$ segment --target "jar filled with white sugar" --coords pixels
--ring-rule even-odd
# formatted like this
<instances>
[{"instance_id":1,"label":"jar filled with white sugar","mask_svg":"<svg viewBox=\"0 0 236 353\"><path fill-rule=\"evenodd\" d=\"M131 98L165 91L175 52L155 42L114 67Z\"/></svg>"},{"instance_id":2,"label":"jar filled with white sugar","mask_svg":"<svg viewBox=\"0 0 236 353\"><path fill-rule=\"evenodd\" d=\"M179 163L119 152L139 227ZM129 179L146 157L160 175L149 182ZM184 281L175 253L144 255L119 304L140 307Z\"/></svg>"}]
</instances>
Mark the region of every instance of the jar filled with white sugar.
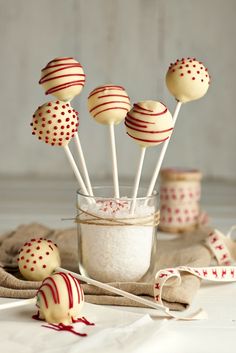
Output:
<instances>
[{"instance_id":1,"label":"jar filled with white sugar","mask_svg":"<svg viewBox=\"0 0 236 353\"><path fill-rule=\"evenodd\" d=\"M148 271L150 264L153 245L156 238L156 229L159 222L158 197L156 193L149 197L137 197L135 200L131 198L132 192L132 188L128 187L120 187L120 198L113 198L113 187L93 187L94 197L88 196L79 191L77 193L77 218L79 242L79 269L82 274L94 279L104 282L119 282L138 281ZM139 193L145 195L145 191L140 189Z\"/></svg>"}]
</instances>

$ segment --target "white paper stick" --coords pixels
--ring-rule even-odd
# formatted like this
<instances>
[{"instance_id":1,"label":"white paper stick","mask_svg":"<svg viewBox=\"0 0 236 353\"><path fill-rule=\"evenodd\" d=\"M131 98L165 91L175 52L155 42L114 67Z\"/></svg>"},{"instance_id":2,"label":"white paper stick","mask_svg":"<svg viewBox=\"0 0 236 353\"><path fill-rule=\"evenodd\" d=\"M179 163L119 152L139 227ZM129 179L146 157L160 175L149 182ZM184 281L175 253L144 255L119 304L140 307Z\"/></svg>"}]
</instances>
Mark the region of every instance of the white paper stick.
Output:
<instances>
[{"instance_id":1,"label":"white paper stick","mask_svg":"<svg viewBox=\"0 0 236 353\"><path fill-rule=\"evenodd\" d=\"M140 303L149 307L163 311L167 314L169 315L168 310L169 312L169 309L162 306L162 305L140 297L130 293L117 288L113 287L109 285L87 277L64 269L59 267L55 271L60 271L66 273L70 273L75 277L82 281L95 286L103 289L116 294L127 298Z\"/></svg>"},{"instance_id":2,"label":"white paper stick","mask_svg":"<svg viewBox=\"0 0 236 353\"><path fill-rule=\"evenodd\" d=\"M0 310L10 309L13 308L17 307L24 306L31 304L35 304L36 303L36 299L35 297L33 298L27 299L23 299L8 303L4 303L0 305Z\"/></svg>"},{"instance_id":3,"label":"white paper stick","mask_svg":"<svg viewBox=\"0 0 236 353\"><path fill-rule=\"evenodd\" d=\"M156 166L148 189L147 196L147 197L152 195L156 182L158 178L161 167L163 162L168 145L170 140L171 136L163 143L163 145L158 161ZM178 102L176 106L175 111L173 117L173 126L175 126L176 121L182 104L181 102Z\"/></svg>"},{"instance_id":4,"label":"white paper stick","mask_svg":"<svg viewBox=\"0 0 236 353\"><path fill-rule=\"evenodd\" d=\"M77 148L80 161L83 173L85 179L85 183L90 196L93 196L93 193L89 176L85 160L82 148L78 134L76 132L75 137L75 143Z\"/></svg>"},{"instance_id":5,"label":"white paper stick","mask_svg":"<svg viewBox=\"0 0 236 353\"><path fill-rule=\"evenodd\" d=\"M109 130L111 149L112 155L113 173L113 178L114 190L115 198L119 198L120 197L119 190L118 171L117 162L116 147L114 129L114 123L110 124L109 125Z\"/></svg>"},{"instance_id":6,"label":"white paper stick","mask_svg":"<svg viewBox=\"0 0 236 353\"><path fill-rule=\"evenodd\" d=\"M87 196L88 194L88 192L82 178L80 173L75 162L72 154L67 144L65 147L64 145L64 149L71 166L75 175L82 190Z\"/></svg>"},{"instance_id":7,"label":"white paper stick","mask_svg":"<svg viewBox=\"0 0 236 353\"><path fill-rule=\"evenodd\" d=\"M135 209L137 194L138 194L138 190L140 182L143 165L146 149L146 147L142 147L141 150L139 162L138 168L135 179L133 191L132 196L132 201L131 210L131 214L133 214Z\"/></svg>"}]
</instances>

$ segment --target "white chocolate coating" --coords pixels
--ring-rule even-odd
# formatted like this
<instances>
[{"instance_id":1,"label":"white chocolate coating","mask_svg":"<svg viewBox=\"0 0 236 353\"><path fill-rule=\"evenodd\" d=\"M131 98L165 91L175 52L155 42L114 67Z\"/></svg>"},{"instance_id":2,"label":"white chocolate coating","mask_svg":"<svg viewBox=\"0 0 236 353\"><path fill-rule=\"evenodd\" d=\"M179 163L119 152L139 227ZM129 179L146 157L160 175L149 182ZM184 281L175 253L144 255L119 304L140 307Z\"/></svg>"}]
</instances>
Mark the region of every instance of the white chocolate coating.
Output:
<instances>
[{"instance_id":1,"label":"white chocolate coating","mask_svg":"<svg viewBox=\"0 0 236 353\"><path fill-rule=\"evenodd\" d=\"M205 95L209 87L210 81L210 77L207 70L202 63L193 58L184 59L178 60L174 64L170 64L170 66L166 75L166 82L168 89L173 96L179 101L184 103L190 101L199 99Z\"/></svg>"},{"instance_id":2,"label":"white chocolate coating","mask_svg":"<svg viewBox=\"0 0 236 353\"><path fill-rule=\"evenodd\" d=\"M114 123L115 125L120 123L125 117L127 113L131 108L129 96L126 92L123 87L114 85L103 85L105 86L100 86L94 89L90 94L88 98L88 108L90 113L95 119L99 123L104 124L108 124Z\"/></svg>"},{"instance_id":3,"label":"white chocolate coating","mask_svg":"<svg viewBox=\"0 0 236 353\"><path fill-rule=\"evenodd\" d=\"M24 244L19 253L18 262L19 269L24 278L28 280L36 281L40 281L48 276L61 264L59 251L56 245L50 240L39 238L41 239L32 239Z\"/></svg>"},{"instance_id":4,"label":"white chocolate coating","mask_svg":"<svg viewBox=\"0 0 236 353\"><path fill-rule=\"evenodd\" d=\"M48 144L52 145L61 146L66 146L77 131L78 127L78 113L72 108L70 104L60 101L49 102L44 104L37 109L33 116L33 119L31 124L32 128L32 134L37 136L39 140L41 140Z\"/></svg>"},{"instance_id":5,"label":"white chocolate coating","mask_svg":"<svg viewBox=\"0 0 236 353\"><path fill-rule=\"evenodd\" d=\"M64 101L68 101L72 100L75 96L79 95L84 85L85 81L85 75L81 64L74 59L69 57L64 57L60 58L56 58L49 62L46 67L42 69L41 74L41 78L39 82L45 90L45 94L51 94L56 97L60 100Z\"/></svg>"},{"instance_id":6,"label":"white chocolate coating","mask_svg":"<svg viewBox=\"0 0 236 353\"><path fill-rule=\"evenodd\" d=\"M155 146L163 142L169 138L172 132L173 128L173 124L172 117L165 105L159 102L155 101L144 101L134 104L132 109L127 115L125 119L127 134L143 147Z\"/></svg>"},{"instance_id":7,"label":"white chocolate coating","mask_svg":"<svg viewBox=\"0 0 236 353\"><path fill-rule=\"evenodd\" d=\"M60 272L61 273L56 273L51 276L46 278L39 289L37 295L37 301L36 305L39 310L39 318L43 319L49 323L57 323L70 324L76 321L78 318L84 303L84 296L83 291L78 280L74 276Z\"/></svg>"}]
</instances>

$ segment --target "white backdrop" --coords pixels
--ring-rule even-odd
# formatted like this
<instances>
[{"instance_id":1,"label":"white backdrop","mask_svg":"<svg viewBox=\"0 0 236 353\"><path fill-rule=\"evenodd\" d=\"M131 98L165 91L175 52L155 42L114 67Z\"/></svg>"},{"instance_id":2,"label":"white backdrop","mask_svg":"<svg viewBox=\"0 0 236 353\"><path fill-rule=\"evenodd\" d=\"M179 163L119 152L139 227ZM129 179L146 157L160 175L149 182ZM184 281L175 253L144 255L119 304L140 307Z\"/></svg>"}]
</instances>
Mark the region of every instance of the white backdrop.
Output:
<instances>
[{"instance_id":1,"label":"white backdrop","mask_svg":"<svg viewBox=\"0 0 236 353\"><path fill-rule=\"evenodd\" d=\"M73 104L80 112L80 135L91 176L98 179L111 176L111 166L110 153L106 128L93 122L87 111L87 98L89 91L99 84L112 83L124 85L133 102L146 99L162 100L173 113L175 103L165 87L165 74L170 62L186 56L194 56L202 60L209 69L212 79L212 84L207 95L203 99L183 105L165 161L165 165L200 168L206 176L236 180L236 139L235 94L234 89L236 77L235 70L236 0L55 0L0 0L0 41L1 45L0 86L0 168L1 176L39 176L66 177L72 174L62 150L45 145L32 136L29 124L33 113L37 106L50 99L44 95L43 90L38 84L41 69L48 61L57 56L74 56L83 64L87 77L87 83L80 97L74 100ZM122 123L116 130L120 178L128 178L134 176L138 158L138 147L126 134ZM150 179L160 148L148 149L143 178Z\"/></svg>"}]
</instances>

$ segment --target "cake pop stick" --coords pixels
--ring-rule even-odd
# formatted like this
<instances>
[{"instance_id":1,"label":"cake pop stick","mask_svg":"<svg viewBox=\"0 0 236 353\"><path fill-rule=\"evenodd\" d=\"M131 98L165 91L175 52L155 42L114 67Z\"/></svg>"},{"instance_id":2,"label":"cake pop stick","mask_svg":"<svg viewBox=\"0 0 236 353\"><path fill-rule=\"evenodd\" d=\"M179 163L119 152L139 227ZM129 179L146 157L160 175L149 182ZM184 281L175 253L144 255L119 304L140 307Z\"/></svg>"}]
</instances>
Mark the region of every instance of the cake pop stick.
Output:
<instances>
[{"instance_id":1,"label":"cake pop stick","mask_svg":"<svg viewBox=\"0 0 236 353\"><path fill-rule=\"evenodd\" d=\"M125 119L126 130L128 135L132 138L140 145L141 149L140 158L138 168L136 175L134 184L132 197L133 199L131 207L131 213L133 214L135 209L136 199L138 191L144 159L146 150L147 147L159 145L163 142L168 140L173 128L173 124L171 115L165 105L159 102L155 101L144 101L134 104L132 109L127 115Z\"/></svg>"},{"instance_id":2,"label":"cake pop stick","mask_svg":"<svg viewBox=\"0 0 236 353\"><path fill-rule=\"evenodd\" d=\"M90 113L99 124L109 125L109 130L110 140L112 155L113 173L114 193L116 198L119 198L119 188L118 173L117 160L115 138L114 130L114 126L120 123L124 119L126 114L130 109L130 100L126 92L123 87L119 86L111 85L107 85L103 86L100 86L94 89L90 94L88 98L88 108Z\"/></svg>"},{"instance_id":3,"label":"cake pop stick","mask_svg":"<svg viewBox=\"0 0 236 353\"><path fill-rule=\"evenodd\" d=\"M205 95L209 87L210 81L210 77L208 73L208 69L204 67L202 63L193 58L188 57L187 59L182 58L181 60L177 59L175 63L171 64L166 75L166 81L167 87L170 92L175 98L177 102L173 118L173 124L175 125L182 103L184 103L199 99ZM165 155L169 143L169 139L164 144L156 166L148 189L147 196L151 195L154 189Z\"/></svg>"},{"instance_id":4,"label":"cake pop stick","mask_svg":"<svg viewBox=\"0 0 236 353\"><path fill-rule=\"evenodd\" d=\"M59 58L56 58L50 61L41 71L41 78L39 82L45 90L45 94L51 94L59 99L64 102L69 103L75 96L79 95L84 85L85 81L85 75L81 64L74 59L70 57L63 57ZM93 194L89 176L83 152L78 133L76 131L74 139L76 145L83 174L85 179L85 183L88 190L90 196L93 196Z\"/></svg>"},{"instance_id":5,"label":"cake pop stick","mask_svg":"<svg viewBox=\"0 0 236 353\"><path fill-rule=\"evenodd\" d=\"M41 140L48 144L52 146L59 146L63 147L67 157L83 192L88 196L88 192L72 155L68 146L70 139L73 138L78 128L78 118L76 112L72 108L70 104L59 101L53 102L49 102L44 104L37 109L33 116L33 119L31 124L32 128L32 134L37 136L39 140Z\"/></svg>"},{"instance_id":6,"label":"cake pop stick","mask_svg":"<svg viewBox=\"0 0 236 353\"><path fill-rule=\"evenodd\" d=\"M83 172L84 177L86 186L89 194L91 196L93 196L93 192L89 176L85 160L82 148L80 141L80 139L78 133L75 133L75 137L74 138L78 153L78 154L80 158L81 167Z\"/></svg>"}]
</instances>

